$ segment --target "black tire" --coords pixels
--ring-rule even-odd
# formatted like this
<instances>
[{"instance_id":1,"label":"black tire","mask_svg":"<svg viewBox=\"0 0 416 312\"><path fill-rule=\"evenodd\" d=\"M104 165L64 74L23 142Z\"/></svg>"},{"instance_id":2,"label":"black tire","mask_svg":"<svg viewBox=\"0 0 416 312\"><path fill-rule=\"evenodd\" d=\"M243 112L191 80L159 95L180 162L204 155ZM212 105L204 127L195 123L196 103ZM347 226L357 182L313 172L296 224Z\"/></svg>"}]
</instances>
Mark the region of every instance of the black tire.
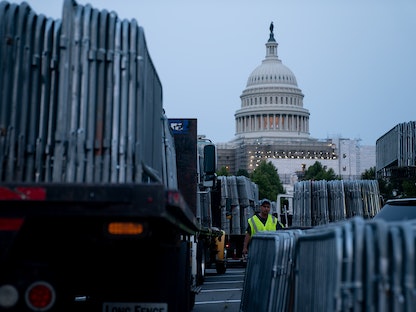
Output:
<instances>
[{"instance_id":1,"label":"black tire","mask_svg":"<svg viewBox=\"0 0 416 312\"><path fill-rule=\"evenodd\" d=\"M224 262L216 262L216 270L217 274L225 274L227 268L226 261L222 261Z\"/></svg>"},{"instance_id":2,"label":"black tire","mask_svg":"<svg viewBox=\"0 0 416 312\"><path fill-rule=\"evenodd\" d=\"M189 306L191 310L194 308L195 304L196 294L195 292L191 292L189 300Z\"/></svg>"},{"instance_id":3,"label":"black tire","mask_svg":"<svg viewBox=\"0 0 416 312\"><path fill-rule=\"evenodd\" d=\"M205 247L203 242L202 241L198 244L197 259L197 285L201 285L204 283L205 277L206 262L205 255Z\"/></svg>"},{"instance_id":4,"label":"black tire","mask_svg":"<svg viewBox=\"0 0 416 312\"><path fill-rule=\"evenodd\" d=\"M170 304L169 311L171 310L179 312L180 311L184 311L188 312L192 310L191 304L193 299L193 295L194 293L191 289L191 265L190 260L191 250L189 242L183 241L181 244L180 254L177 263L178 267L176 271L176 279L175 286L179 288L175 290L177 292L176 297L175 304Z\"/></svg>"}]
</instances>

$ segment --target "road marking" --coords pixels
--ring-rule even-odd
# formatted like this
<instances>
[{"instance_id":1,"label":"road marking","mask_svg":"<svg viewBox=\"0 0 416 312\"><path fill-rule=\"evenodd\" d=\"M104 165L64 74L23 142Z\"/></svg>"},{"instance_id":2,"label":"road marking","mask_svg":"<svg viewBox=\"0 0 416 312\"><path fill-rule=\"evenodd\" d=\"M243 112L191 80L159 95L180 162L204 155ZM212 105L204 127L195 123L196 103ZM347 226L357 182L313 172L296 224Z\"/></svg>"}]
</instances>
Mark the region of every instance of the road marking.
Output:
<instances>
[{"instance_id":1,"label":"road marking","mask_svg":"<svg viewBox=\"0 0 416 312\"><path fill-rule=\"evenodd\" d=\"M241 291L244 289L242 288L234 288L232 289L229 288L225 289L221 289L207 290L203 290L199 291L202 293L213 292L219 292L236 291Z\"/></svg>"},{"instance_id":2,"label":"road marking","mask_svg":"<svg viewBox=\"0 0 416 312\"><path fill-rule=\"evenodd\" d=\"M228 303L241 303L241 300L222 300L220 301L207 301L195 302L195 305L204 304L211 304Z\"/></svg>"},{"instance_id":3,"label":"road marking","mask_svg":"<svg viewBox=\"0 0 416 312\"><path fill-rule=\"evenodd\" d=\"M246 275L242 274L228 274L230 275L219 276L205 275L206 278L231 278L231 277L235 278L239 277L243 277Z\"/></svg>"},{"instance_id":4,"label":"road marking","mask_svg":"<svg viewBox=\"0 0 416 312\"><path fill-rule=\"evenodd\" d=\"M210 282L204 282L204 286L206 284L220 284L235 283L242 283L245 281L241 280L236 280L238 281L226 281Z\"/></svg>"}]
</instances>

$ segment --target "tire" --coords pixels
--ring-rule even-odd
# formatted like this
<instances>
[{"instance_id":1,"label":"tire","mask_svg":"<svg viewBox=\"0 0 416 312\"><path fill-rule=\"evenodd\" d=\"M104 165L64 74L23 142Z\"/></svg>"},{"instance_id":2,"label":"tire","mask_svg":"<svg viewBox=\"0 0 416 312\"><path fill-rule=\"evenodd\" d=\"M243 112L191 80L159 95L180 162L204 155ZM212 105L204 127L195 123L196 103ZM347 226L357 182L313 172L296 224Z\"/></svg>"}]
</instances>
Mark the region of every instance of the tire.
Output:
<instances>
[{"instance_id":1,"label":"tire","mask_svg":"<svg viewBox=\"0 0 416 312\"><path fill-rule=\"evenodd\" d=\"M197 258L197 285L201 285L204 283L205 277L206 262L205 255L205 247L203 242L200 242L198 245Z\"/></svg>"},{"instance_id":2,"label":"tire","mask_svg":"<svg viewBox=\"0 0 416 312\"><path fill-rule=\"evenodd\" d=\"M191 310L194 308L195 304L196 294L195 292L191 292L189 300L189 306Z\"/></svg>"},{"instance_id":3,"label":"tire","mask_svg":"<svg viewBox=\"0 0 416 312\"><path fill-rule=\"evenodd\" d=\"M225 274L227 266L226 263L226 261L222 262L216 262L216 270L217 274Z\"/></svg>"}]
</instances>

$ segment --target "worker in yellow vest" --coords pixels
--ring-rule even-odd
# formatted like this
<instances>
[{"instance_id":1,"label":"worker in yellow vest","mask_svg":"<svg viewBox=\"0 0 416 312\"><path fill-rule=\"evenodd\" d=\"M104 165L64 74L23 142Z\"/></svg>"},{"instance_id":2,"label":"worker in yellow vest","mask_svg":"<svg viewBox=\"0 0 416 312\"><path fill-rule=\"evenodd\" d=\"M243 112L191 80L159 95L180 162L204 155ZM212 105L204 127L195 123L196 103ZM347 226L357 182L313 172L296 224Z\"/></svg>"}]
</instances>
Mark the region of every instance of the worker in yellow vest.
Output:
<instances>
[{"instance_id":1,"label":"worker in yellow vest","mask_svg":"<svg viewBox=\"0 0 416 312\"><path fill-rule=\"evenodd\" d=\"M267 199L263 199L260 203L260 211L252 217L248 219L248 224L244 241L243 251L243 255L247 255L248 251L248 247L252 236L256 233L262 231L271 231L283 229L284 225L274 216L270 214L271 202Z\"/></svg>"}]
</instances>

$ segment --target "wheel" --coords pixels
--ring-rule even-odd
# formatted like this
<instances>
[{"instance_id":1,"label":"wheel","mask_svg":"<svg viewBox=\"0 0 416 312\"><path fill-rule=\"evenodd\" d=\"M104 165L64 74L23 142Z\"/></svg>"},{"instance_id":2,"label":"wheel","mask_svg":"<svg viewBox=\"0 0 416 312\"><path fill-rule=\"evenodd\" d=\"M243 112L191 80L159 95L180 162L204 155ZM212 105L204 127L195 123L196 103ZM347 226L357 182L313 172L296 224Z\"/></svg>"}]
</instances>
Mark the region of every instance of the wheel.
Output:
<instances>
[{"instance_id":1,"label":"wheel","mask_svg":"<svg viewBox=\"0 0 416 312\"><path fill-rule=\"evenodd\" d=\"M217 274L224 274L226 271L227 266L225 261L223 262L216 262L216 270Z\"/></svg>"},{"instance_id":2,"label":"wheel","mask_svg":"<svg viewBox=\"0 0 416 312\"><path fill-rule=\"evenodd\" d=\"M204 283L205 275L205 267L206 263L205 254L205 249L203 241L198 244L197 257L197 285L201 285Z\"/></svg>"},{"instance_id":3,"label":"wheel","mask_svg":"<svg viewBox=\"0 0 416 312\"><path fill-rule=\"evenodd\" d=\"M194 308L195 304L196 294L195 292L191 292L189 300L189 306L191 310Z\"/></svg>"}]
</instances>

